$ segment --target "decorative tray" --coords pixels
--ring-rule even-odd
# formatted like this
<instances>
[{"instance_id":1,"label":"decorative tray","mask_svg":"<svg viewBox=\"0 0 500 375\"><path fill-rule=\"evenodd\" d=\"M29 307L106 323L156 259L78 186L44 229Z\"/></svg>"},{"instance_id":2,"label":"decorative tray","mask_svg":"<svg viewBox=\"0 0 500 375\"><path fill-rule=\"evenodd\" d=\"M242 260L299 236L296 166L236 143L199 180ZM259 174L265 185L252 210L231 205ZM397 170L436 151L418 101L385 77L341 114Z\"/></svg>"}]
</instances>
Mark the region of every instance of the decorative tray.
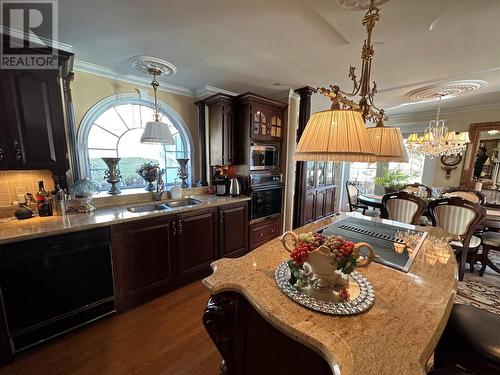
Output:
<instances>
[{"instance_id":1,"label":"decorative tray","mask_svg":"<svg viewBox=\"0 0 500 375\"><path fill-rule=\"evenodd\" d=\"M310 286L299 289L290 284L290 270L286 260L277 267L275 274L275 278L279 288L289 297L298 303L310 309L324 313L335 315L351 315L363 312L371 308L374 302L375 298L373 287L371 284L361 273L354 271L349 275L349 293L351 297L350 301L335 302L332 293L334 289L326 290L318 290Z\"/></svg>"}]
</instances>

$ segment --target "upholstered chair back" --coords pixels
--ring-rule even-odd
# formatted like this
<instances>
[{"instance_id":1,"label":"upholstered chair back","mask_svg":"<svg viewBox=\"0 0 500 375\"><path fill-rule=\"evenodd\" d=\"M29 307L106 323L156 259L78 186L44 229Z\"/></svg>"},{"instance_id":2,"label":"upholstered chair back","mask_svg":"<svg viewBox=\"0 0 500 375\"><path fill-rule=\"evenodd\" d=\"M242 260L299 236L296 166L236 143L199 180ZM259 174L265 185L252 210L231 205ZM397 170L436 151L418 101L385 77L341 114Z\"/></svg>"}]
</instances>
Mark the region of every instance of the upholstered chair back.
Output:
<instances>
[{"instance_id":1,"label":"upholstered chair back","mask_svg":"<svg viewBox=\"0 0 500 375\"><path fill-rule=\"evenodd\" d=\"M465 237L472 234L477 224L485 214L485 209L481 205L458 197L449 197L451 198L440 199L429 203L429 210L430 210L434 226L440 227L450 234Z\"/></svg>"},{"instance_id":2,"label":"upholstered chair back","mask_svg":"<svg viewBox=\"0 0 500 375\"><path fill-rule=\"evenodd\" d=\"M475 191L459 190L454 190L448 192L443 195L446 197L458 197L464 199L473 203L477 203L482 204L484 203L485 198L483 194Z\"/></svg>"},{"instance_id":3,"label":"upholstered chair back","mask_svg":"<svg viewBox=\"0 0 500 375\"><path fill-rule=\"evenodd\" d=\"M410 224L418 224L421 217L425 209L425 202L417 196L401 191L393 194L386 194L382 199L382 210L381 217L384 218Z\"/></svg>"}]
</instances>

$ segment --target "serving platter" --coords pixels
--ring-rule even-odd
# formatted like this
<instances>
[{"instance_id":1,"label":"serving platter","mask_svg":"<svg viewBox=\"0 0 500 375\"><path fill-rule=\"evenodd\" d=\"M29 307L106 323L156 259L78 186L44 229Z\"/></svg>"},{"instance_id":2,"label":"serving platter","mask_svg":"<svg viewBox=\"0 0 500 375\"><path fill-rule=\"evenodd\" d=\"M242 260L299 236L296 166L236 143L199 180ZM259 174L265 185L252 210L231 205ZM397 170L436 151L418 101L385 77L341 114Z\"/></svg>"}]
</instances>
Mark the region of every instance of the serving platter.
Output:
<instances>
[{"instance_id":1,"label":"serving platter","mask_svg":"<svg viewBox=\"0 0 500 375\"><path fill-rule=\"evenodd\" d=\"M349 301L345 301L337 302L333 294L334 290L318 290L310 286L299 289L290 283L290 270L286 260L277 267L275 273L275 277L278 287L290 298L301 305L316 311L333 315L351 315L360 313L369 309L373 306L375 299L375 293L372 285L360 272L354 271L349 275L349 293L351 297Z\"/></svg>"}]
</instances>

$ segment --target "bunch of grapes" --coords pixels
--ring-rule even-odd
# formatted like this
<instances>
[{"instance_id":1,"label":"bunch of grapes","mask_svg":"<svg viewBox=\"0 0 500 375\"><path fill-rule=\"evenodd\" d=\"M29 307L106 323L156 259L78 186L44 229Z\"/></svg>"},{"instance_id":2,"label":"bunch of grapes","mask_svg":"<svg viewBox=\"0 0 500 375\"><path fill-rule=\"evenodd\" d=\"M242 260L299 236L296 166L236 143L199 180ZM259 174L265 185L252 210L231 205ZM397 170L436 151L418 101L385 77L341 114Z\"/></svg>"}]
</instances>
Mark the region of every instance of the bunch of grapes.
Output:
<instances>
[{"instance_id":1,"label":"bunch of grapes","mask_svg":"<svg viewBox=\"0 0 500 375\"><path fill-rule=\"evenodd\" d=\"M316 249L317 248L315 244L306 242L299 241L296 245L294 249L290 254L290 256L294 261L297 265L302 265L307 259L309 251L310 252Z\"/></svg>"},{"instance_id":2,"label":"bunch of grapes","mask_svg":"<svg viewBox=\"0 0 500 375\"><path fill-rule=\"evenodd\" d=\"M317 233L313 233L309 232L311 233L301 234L299 236L299 240L300 242L304 242L312 244L316 246L316 248L324 244L326 237L321 234Z\"/></svg>"},{"instance_id":3,"label":"bunch of grapes","mask_svg":"<svg viewBox=\"0 0 500 375\"><path fill-rule=\"evenodd\" d=\"M350 296L347 288L342 288L339 292L339 296L342 300L347 301L350 299Z\"/></svg>"}]
</instances>

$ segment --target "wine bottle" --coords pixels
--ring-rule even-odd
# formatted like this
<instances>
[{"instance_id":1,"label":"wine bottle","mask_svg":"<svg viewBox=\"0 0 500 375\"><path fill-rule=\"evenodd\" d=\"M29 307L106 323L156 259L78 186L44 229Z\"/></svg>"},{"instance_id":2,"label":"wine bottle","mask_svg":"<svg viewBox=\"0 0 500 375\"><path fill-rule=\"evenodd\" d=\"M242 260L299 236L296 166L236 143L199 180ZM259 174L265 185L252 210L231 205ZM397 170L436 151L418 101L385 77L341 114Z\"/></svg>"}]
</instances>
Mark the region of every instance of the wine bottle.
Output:
<instances>
[{"instance_id":1,"label":"wine bottle","mask_svg":"<svg viewBox=\"0 0 500 375\"><path fill-rule=\"evenodd\" d=\"M43 181L39 181L38 183L39 187L39 190L36 195L35 198L37 205L38 213L40 217L48 216L52 216L52 209L51 200L52 200L49 193L45 190Z\"/></svg>"}]
</instances>

